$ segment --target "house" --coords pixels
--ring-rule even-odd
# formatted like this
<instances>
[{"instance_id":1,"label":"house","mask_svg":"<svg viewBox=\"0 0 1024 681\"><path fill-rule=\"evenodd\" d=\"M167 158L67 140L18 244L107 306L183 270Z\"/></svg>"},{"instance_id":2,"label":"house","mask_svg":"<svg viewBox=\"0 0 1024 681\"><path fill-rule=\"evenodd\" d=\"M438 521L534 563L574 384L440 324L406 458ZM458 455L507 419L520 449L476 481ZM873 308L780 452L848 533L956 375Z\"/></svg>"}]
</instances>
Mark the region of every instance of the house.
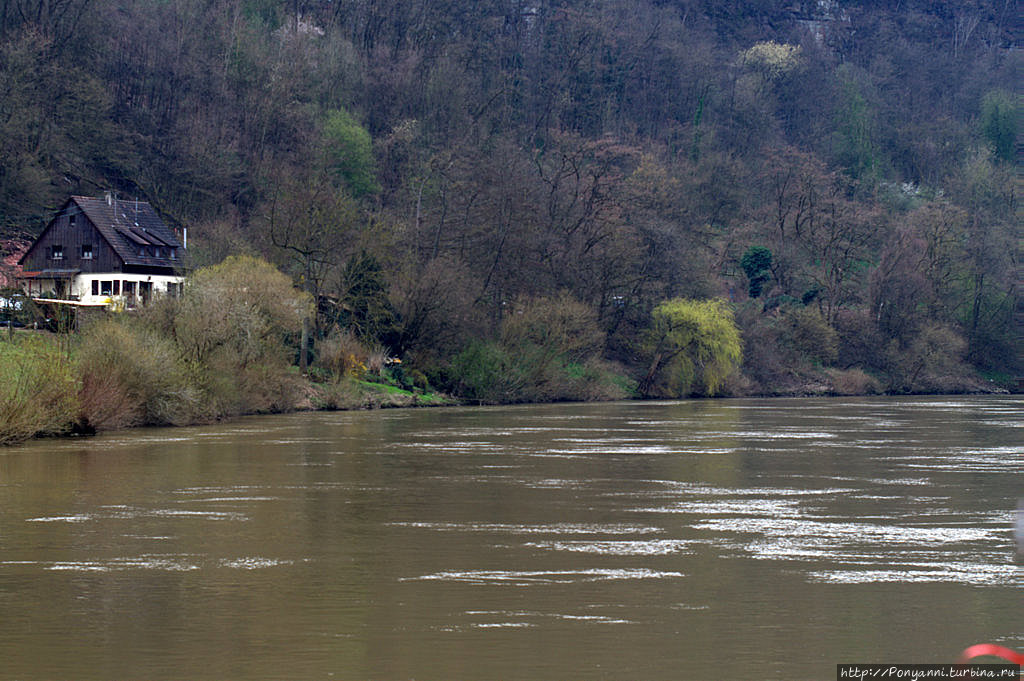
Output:
<instances>
[{"instance_id":1,"label":"house","mask_svg":"<svg viewBox=\"0 0 1024 681\"><path fill-rule=\"evenodd\" d=\"M179 295L183 284L183 258L186 244L184 231L180 236L161 220L149 203L135 200L118 200L110 193L101 198L74 196L69 198L19 260L22 271L18 278L24 291L39 302L66 302L81 306L105 306L121 304L130 308L156 294Z\"/></svg>"}]
</instances>

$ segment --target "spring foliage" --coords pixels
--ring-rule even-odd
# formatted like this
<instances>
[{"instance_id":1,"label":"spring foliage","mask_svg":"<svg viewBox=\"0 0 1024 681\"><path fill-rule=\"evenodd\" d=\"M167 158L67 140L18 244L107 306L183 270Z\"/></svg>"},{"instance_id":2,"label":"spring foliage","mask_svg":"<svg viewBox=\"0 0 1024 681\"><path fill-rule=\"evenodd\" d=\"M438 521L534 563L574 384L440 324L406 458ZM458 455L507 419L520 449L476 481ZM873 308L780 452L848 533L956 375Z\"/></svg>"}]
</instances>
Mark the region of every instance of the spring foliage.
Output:
<instances>
[{"instance_id":1,"label":"spring foliage","mask_svg":"<svg viewBox=\"0 0 1024 681\"><path fill-rule=\"evenodd\" d=\"M557 399L592 395L601 366L616 366L654 395L721 390L715 364L696 350L659 349L650 311L669 298L705 299L730 293L744 340L744 378L728 388L757 393L801 392L828 382L828 371L861 371L893 390L974 389L966 372L982 368L1010 388L1024 372L1019 346L1019 182L1012 169L1020 127L1015 24L1005 2L812 3L621 0L521 4L347 0L321 3L72 0L0 2L0 260L7 259L4 238L37 235L68 194L93 194L100 186L157 204L170 224L189 226L191 256L199 266L238 252L268 256L321 304L309 330L314 346L348 330L366 348L382 347L437 385L472 400ZM239 410L277 383L299 344L274 319L291 312L234 293L197 273L196 287L160 325L202 390ZM561 324L583 317L550 313L563 291L587 311L582 335ZM359 365L359 353L337 354L324 344L326 364L346 374ZM967 348L944 361L929 338L962 338ZM594 328L602 335L601 348L588 344Z\"/></svg>"},{"instance_id":2,"label":"spring foliage","mask_svg":"<svg viewBox=\"0 0 1024 681\"><path fill-rule=\"evenodd\" d=\"M677 298L660 303L652 313L651 323L644 346L645 353L650 359L649 369L640 386L641 392L647 396L658 397L678 397L697 391L712 396L722 387L728 376L738 368L742 360L742 346L739 332L733 318L733 313L727 302L721 299L695 300Z\"/></svg>"},{"instance_id":3,"label":"spring foliage","mask_svg":"<svg viewBox=\"0 0 1024 681\"><path fill-rule=\"evenodd\" d=\"M71 426L77 406L77 382L68 359L60 350L54 339L32 335L27 337L19 335L17 341L0 341L0 445L16 442L36 435L63 432Z\"/></svg>"},{"instance_id":4,"label":"spring foliage","mask_svg":"<svg viewBox=\"0 0 1024 681\"><path fill-rule=\"evenodd\" d=\"M353 196L358 197L378 192L380 188L375 178L374 159L370 134L344 109L329 111L324 129L326 165L328 170Z\"/></svg>"}]
</instances>

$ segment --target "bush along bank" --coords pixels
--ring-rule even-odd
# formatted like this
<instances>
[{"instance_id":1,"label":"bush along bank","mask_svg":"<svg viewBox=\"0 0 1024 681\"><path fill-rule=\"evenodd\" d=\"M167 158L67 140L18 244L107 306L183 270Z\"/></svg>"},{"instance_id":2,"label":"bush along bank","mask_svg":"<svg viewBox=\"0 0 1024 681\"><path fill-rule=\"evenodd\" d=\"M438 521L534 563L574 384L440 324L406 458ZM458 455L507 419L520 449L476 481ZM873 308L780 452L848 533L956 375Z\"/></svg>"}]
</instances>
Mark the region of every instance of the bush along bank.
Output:
<instances>
[{"instance_id":1,"label":"bush along bank","mask_svg":"<svg viewBox=\"0 0 1024 681\"><path fill-rule=\"evenodd\" d=\"M52 336L26 332L17 332L0 341L0 444L15 443L39 434L57 434L70 432L73 426L77 409L77 379L71 362Z\"/></svg>"},{"instance_id":2,"label":"bush along bank","mask_svg":"<svg viewBox=\"0 0 1024 681\"><path fill-rule=\"evenodd\" d=\"M911 346L910 351L888 350L889 365L839 368L836 358L856 356L855 334L838 333L807 308L786 307L769 317L749 305L732 305L721 299L670 299L654 308L626 351L610 352L610 343L592 308L566 295L514 299L491 333L482 332L453 344L447 356L408 351L400 360L356 325L314 335L306 373L299 370L300 330L314 314L312 298L268 262L253 257L231 256L220 264L195 271L180 298L156 298L142 309L80 320L75 332L59 334L21 329L0 336L0 445L19 442L37 435L62 435L141 426L201 424L241 415L287 411L530 402L577 401L698 396L823 395L923 392L993 392L997 388L970 370L939 330L932 345ZM609 356L629 357L629 361L611 362Z\"/></svg>"},{"instance_id":3,"label":"bush along bank","mask_svg":"<svg viewBox=\"0 0 1024 681\"><path fill-rule=\"evenodd\" d=\"M348 347L348 363L313 371L305 378L292 363L295 332L310 309L308 297L293 287L290 280L265 261L247 257L230 257L221 264L195 272L181 299L157 299L139 312L114 314L80 322L78 330L67 336L21 329L0 338L0 444L18 443L34 436L65 435L148 425L184 425L206 423L233 416L310 409L331 409L444 404L453 400L410 384L404 387L383 364L377 369L356 343Z\"/></svg>"}]
</instances>

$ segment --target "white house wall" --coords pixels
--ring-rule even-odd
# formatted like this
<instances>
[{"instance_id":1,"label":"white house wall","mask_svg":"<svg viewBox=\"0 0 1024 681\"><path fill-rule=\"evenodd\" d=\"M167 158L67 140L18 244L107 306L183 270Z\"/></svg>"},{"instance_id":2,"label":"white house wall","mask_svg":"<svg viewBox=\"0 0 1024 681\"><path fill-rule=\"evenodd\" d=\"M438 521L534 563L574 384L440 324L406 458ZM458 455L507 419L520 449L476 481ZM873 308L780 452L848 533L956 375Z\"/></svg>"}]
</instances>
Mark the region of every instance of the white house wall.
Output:
<instances>
[{"instance_id":1,"label":"white house wall","mask_svg":"<svg viewBox=\"0 0 1024 681\"><path fill-rule=\"evenodd\" d=\"M143 284L147 283L151 285L153 295L176 294L184 281L184 277L169 275L143 275L119 273L98 273L96 274L80 274L75 276L72 282L71 295L86 304L93 304L111 302L126 298L126 288L133 288L137 299ZM98 282L96 288L100 293L93 295L93 282ZM118 283L116 287L117 295L113 293L115 280ZM124 286L128 283L129 287Z\"/></svg>"}]
</instances>

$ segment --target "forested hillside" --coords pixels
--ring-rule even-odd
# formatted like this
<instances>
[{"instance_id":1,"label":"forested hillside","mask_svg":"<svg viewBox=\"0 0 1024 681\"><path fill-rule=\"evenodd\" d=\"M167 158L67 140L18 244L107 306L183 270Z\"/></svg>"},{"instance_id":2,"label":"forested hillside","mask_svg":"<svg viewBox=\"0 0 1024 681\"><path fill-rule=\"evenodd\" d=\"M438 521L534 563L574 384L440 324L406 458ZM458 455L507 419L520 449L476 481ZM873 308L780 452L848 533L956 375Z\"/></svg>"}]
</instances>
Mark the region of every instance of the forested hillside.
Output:
<instances>
[{"instance_id":1,"label":"forested hillside","mask_svg":"<svg viewBox=\"0 0 1024 681\"><path fill-rule=\"evenodd\" d=\"M321 302L314 330L318 350L354 342L402 357L408 372L434 385L485 401L602 397L597 376L629 376L646 395L961 390L1011 384L1022 373L1020 180L1017 174L1021 13L1015 0L930 1L824 0L333 0L0 0L0 236L34 235L68 194L98 195L105 189L151 201L170 222L186 226L196 266L242 252L270 259ZM740 334L743 374L720 375L737 349L718 323L731 316Z\"/></svg>"}]
</instances>

